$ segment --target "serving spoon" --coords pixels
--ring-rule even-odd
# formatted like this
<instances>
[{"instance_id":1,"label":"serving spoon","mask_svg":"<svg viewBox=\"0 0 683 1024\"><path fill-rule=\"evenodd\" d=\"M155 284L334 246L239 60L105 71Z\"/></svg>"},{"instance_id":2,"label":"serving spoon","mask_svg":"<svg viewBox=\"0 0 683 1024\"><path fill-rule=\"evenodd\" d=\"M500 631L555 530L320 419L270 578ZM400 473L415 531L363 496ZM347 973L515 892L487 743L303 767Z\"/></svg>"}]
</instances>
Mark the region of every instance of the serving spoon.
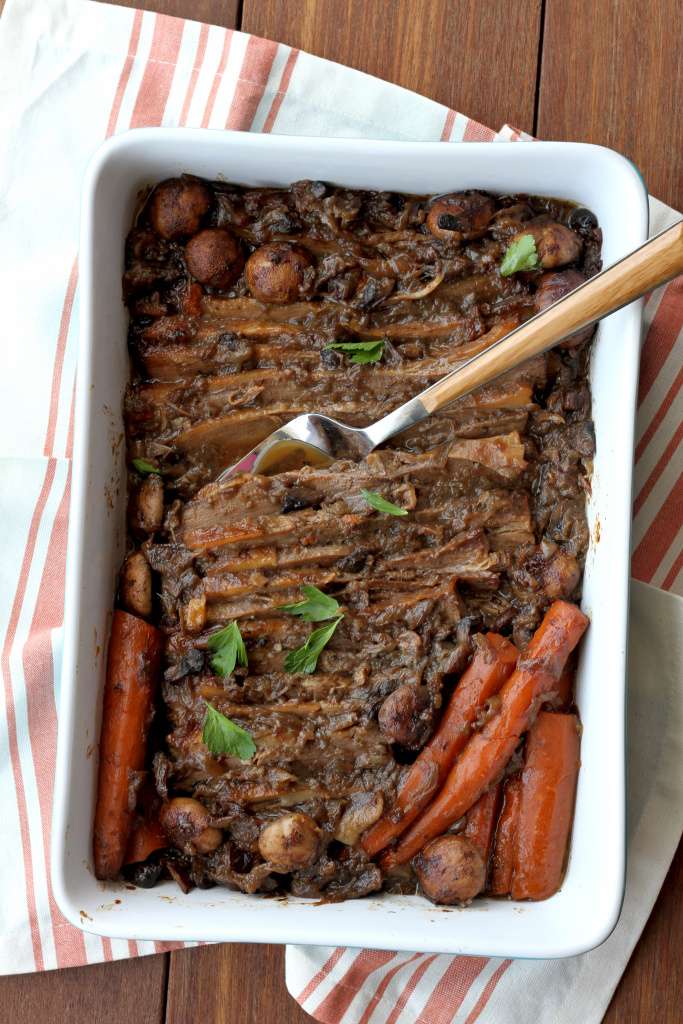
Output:
<instances>
[{"instance_id":1,"label":"serving spoon","mask_svg":"<svg viewBox=\"0 0 683 1024\"><path fill-rule=\"evenodd\" d=\"M354 428L319 413L301 414L273 432L237 463L218 476L217 483L238 473L251 472L266 475L308 465L328 465L339 459L360 460L387 439L416 424L459 398L572 336L683 272L683 220L652 238L502 338L406 403L368 427Z\"/></svg>"}]
</instances>

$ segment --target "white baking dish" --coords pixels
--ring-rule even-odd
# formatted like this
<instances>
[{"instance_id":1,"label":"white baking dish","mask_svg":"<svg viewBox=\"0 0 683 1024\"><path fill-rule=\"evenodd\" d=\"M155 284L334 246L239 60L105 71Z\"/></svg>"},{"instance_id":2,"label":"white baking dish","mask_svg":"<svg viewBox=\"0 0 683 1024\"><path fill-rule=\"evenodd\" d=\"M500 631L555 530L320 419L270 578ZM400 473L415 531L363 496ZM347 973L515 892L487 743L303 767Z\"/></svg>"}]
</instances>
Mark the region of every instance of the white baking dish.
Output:
<instances>
[{"instance_id":1,"label":"white baking dish","mask_svg":"<svg viewBox=\"0 0 683 1024\"><path fill-rule=\"evenodd\" d=\"M420 897L376 896L335 905L298 899L274 900L215 888L183 895L171 881L147 891L95 880L92 870L92 836L105 656L116 577L124 549L125 468L121 404L130 372L126 344L127 315L121 300L124 243L140 188L182 171L252 185L284 185L301 178L317 178L344 185L423 193L478 187L497 193L526 192L575 200L595 211L604 232L603 259L607 265L647 238L647 198L637 170L620 155L601 147L563 143L498 145L418 143L287 137L187 129L145 129L114 136L94 154L84 180L81 217L81 327L59 735L52 846L52 881L58 906L71 922L87 931L118 938L284 942L535 958L567 957L595 947L610 934L621 910L625 869L625 690L633 434L642 305L636 302L602 322L591 366L597 448L589 511L592 537L584 586L584 607L593 619L581 651L577 696L583 722L582 759L569 867L560 893L540 904L480 899L464 910L435 907Z\"/></svg>"}]
</instances>

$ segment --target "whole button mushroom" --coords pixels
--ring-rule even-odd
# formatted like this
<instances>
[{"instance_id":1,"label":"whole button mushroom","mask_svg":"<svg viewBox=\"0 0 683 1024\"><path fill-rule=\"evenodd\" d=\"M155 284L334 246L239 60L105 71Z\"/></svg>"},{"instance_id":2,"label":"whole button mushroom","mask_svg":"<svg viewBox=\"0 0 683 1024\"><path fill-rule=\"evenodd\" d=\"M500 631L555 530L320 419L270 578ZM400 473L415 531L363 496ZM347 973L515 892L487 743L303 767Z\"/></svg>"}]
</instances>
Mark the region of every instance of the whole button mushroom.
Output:
<instances>
[{"instance_id":1,"label":"whole button mushroom","mask_svg":"<svg viewBox=\"0 0 683 1024\"><path fill-rule=\"evenodd\" d=\"M435 200L428 211L425 223L431 234L446 241L459 242L481 238L486 234L496 209L493 199L486 194L476 192L468 194L456 193L440 197Z\"/></svg>"},{"instance_id":2,"label":"whole button mushroom","mask_svg":"<svg viewBox=\"0 0 683 1024\"><path fill-rule=\"evenodd\" d=\"M445 835L432 840L415 858L414 863L419 882L426 896L435 903L450 905L467 903L484 888L486 881L486 865L477 847L469 839L459 835Z\"/></svg>"},{"instance_id":3,"label":"whole button mushroom","mask_svg":"<svg viewBox=\"0 0 683 1024\"><path fill-rule=\"evenodd\" d=\"M199 283L221 290L227 290L237 282L244 268L245 260L241 243L232 233L222 228L209 228L201 231L189 240L185 249L185 262L190 273Z\"/></svg>"},{"instance_id":4,"label":"whole button mushroom","mask_svg":"<svg viewBox=\"0 0 683 1024\"><path fill-rule=\"evenodd\" d=\"M142 618L147 619L151 617L153 608L152 599L152 578L150 565L141 550L133 551L125 560L120 571L121 582L120 595L121 604L125 610Z\"/></svg>"},{"instance_id":5,"label":"whole button mushroom","mask_svg":"<svg viewBox=\"0 0 683 1024\"><path fill-rule=\"evenodd\" d=\"M430 695L426 687L409 684L400 687L387 697L381 705L378 715L378 720L382 733L393 742L407 749L419 749L427 739L431 730L432 719Z\"/></svg>"},{"instance_id":6,"label":"whole button mushroom","mask_svg":"<svg viewBox=\"0 0 683 1024\"><path fill-rule=\"evenodd\" d=\"M149 221L152 228L161 238L171 241L194 235L200 230L203 219L211 206L211 193L199 179L184 174L181 178L173 178L161 183L155 190L148 211Z\"/></svg>"},{"instance_id":7,"label":"whole button mushroom","mask_svg":"<svg viewBox=\"0 0 683 1024\"><path fill-rule=\"evenodd\" d=\"M301 292L306 280L306 271L314 264L311 255L302 247L294 243L273 242L260 247L251 254L246 264L245 273L247 284L253 296L260 301L281 304L294 302L301 297Z\"/></svg>"},{"instance_id":8,"label":"whole button mushroom","mask_svg":"<svg viewBox=\"0 0 683 1024\"><path fill-rule=\"evenodd\" d=\"M207 808L197 800L189 797L174 797L161 807L160 820L162 827L173 844L188 856L208 853L216 849L222 841L222 831L211 824L211 816Z\"/></svg>"},{"instance_id":9,"label":"whole button mushroom","mask_svg":"<svg viewBox=\"0 0 683 1024\"><path fill-rule=\"evenodd\" d=\"M582 244L581 240L576 233L566 226L554 220L546 214L534 218L523 225L518 232L510 237L509 244L519 241L523 235L532 235L534 239L537 253L541 261L541 266L546 269L564 265L576 259L581 252Z\"/></svg>"},{"instance_id":10,"label":"whole button mushroom","mask_svg":"<svg viewBox=\"0 0 683 1024\"><path fill-rule=\"evenodd\" d=\"M309 865L317 858L320 847L321 832L313 819L305 813L295 812L283 816L269 823L262 831L259 840L259 850L263 858L274 866L276 870L285 873L302 869Z\"/></svg>"},{"instance_id":11,"label":"whole button mushroom","mask_svg":"<svg viewBox=\"0 0 683 1024\"><path fill-rule=\"evenodd\" d=\"M128 511L128 520L130 529L133 534L140 536L152 534L159 530L163 522L164 506L164 487L160 474L152 474L133 488L129 496Z\"/></svg>"},{"instance_id":12,"label":"whole button mushroom","mask_svg":"<svg viewBox=\"0 0 683 1024\"><path fill-rule=\"evenodd\" d=\"M569 268L562 271L558 271L544 276L534 296L534 314L541 312L585 282L586 278L580 271L574 268ZM559 343L555 348L564 349L575 348L584 343L592 336L595 330L595 324Z\"/></svg>"}]
</instances>

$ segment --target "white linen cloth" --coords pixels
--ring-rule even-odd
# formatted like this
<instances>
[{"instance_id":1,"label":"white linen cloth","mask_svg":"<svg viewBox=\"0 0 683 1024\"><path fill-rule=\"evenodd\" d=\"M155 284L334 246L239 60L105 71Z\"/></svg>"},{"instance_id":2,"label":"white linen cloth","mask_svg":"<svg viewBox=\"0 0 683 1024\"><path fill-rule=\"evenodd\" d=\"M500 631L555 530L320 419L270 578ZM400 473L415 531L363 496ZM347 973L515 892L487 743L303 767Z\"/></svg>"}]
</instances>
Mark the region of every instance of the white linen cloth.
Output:
<instances>
[{"instance_id":1,"label":"white linen cloth","mask_svg":"<svg viewBox=\"0 0 683 1024\"><path fill-rule=\"evenodd\" d=\"M0 283L4 330L0 336L4 390L0 416L0 779L5 798L0 833L0 973L17 973L101 961L175 948L180 944L112 941L85 935L60 918L49 885L49 842L61 650L61 632L78 330L78 208L81 176L90 154L107 136L131 127L175 124L296 134L451 141L523 141L529 138L507 126L498 134L439 104L363 74L275 43L217 27L80 0L8 0L0 22ZM629 864L625 909L616 932L599 950L571 960L550 963L385 954L383 964L358 951L289 947L286 977L292 994L322 1021L349 1024L445 1024L450 1021L515 1024L518 1019L588 1024L600 1018L653 904L681 833L683 695L680 641L683 609L683 554L682 475L683 289L680 280L653 294L646 307L646 340L642 364L634 511L634 576L661 589L633 585L629 693ZM677 219L673 211L651 199L652 232Z\"/></svg>"}]
</instances>

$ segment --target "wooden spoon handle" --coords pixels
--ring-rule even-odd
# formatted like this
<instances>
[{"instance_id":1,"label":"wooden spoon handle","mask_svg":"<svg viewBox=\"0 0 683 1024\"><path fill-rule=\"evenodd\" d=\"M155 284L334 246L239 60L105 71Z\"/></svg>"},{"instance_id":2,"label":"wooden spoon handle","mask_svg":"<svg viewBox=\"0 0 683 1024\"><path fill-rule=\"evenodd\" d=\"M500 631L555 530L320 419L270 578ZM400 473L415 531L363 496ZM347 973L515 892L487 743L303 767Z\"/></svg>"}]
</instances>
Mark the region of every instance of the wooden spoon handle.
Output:
<instances>
[{"instance_id":1,"label":"wooden spoon handle","mask_svg":"<svg viewBox=\"0 0 683 1024\"><path fill-rule=\"evenodd\" d=\"M421 394L418 398L429 413L435 412L455 400L548 349L683 272L683 220L662 232L567 295Z\"/></svg>"}]
</instances>

